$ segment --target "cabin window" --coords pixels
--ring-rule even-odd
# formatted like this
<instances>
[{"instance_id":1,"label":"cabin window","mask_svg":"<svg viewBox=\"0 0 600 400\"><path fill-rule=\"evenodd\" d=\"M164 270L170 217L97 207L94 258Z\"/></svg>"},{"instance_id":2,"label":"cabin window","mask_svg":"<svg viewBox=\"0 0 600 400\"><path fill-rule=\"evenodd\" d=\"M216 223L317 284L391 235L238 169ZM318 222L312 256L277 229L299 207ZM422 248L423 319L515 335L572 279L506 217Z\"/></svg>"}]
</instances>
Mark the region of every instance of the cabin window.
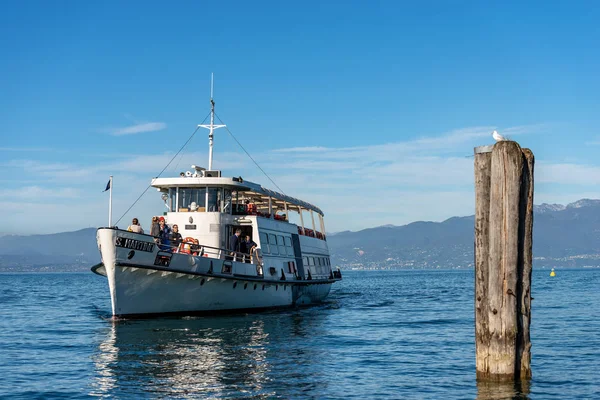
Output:
<instances>
[{"instance_id":1,"label":"cabin window","mask_svg":"<svg viewBox=\"0 0 600 400\"><path fill-rule=\"evenodd\" d=\"M310 266L314 266L315 264L314 257L309 257L308 260L309 260L309 264Z\"/></svg>"},{"instance_id":2,"label":"cabin window","mask_svg":"<svg viewBox=\"0 0 600 400\"><path fill-rule=\"evenodd\" d=\"M294 251L292 245L291 238L289 237L284 237L287 254L289 256L294 256Z\"/></svg>"},{"instance_id":3,"label":"cabin window","mask_svg":"<svg viewBox=\"0 0 600 400\"><path fill-rule=\"evenodd\" d=\"M191 200L191 189L183 188L179 188L179 195L178 199L179 201L178 207L178 211L189 211L189 207Z\"/></svg>"},{"instance_id":4,"label":"cabin window","mask_svg":"<svg viewBox=\"0 0 600 400\"><path fill-rule=\"evenodd\" d=\"M222 212L229 214L231 214L232 208L232 191L229 189L224 189L224 201L223 210Z\"/></svg>"},{"instance_id":5,"label":"cabin window","mask_svg":"<svg viewBox=\"0 0 600 400\"><path fill-rule=\"evenodd\" d=\"M206 188L179 188L179 192L178 211L204 211L205 198Z\"/></svg>"},{"instance_id":6,"label":"cabin window","mask_svg":"<svg viewBox=\"0 0 600 400\"><path fill-rule=\"evenodd\" d=\"M212 212L219 212L220 210L220 205L222 198L222 189L220 188L209 187L208 190L208 203L207 210L205 211Z\"/></svg>"},{"instance_id":7,"label":"cabin window","mask_svg":"<svg viewBox=\"0 0 600 400\"><path fill-rule=\"evenodd\" d=\"M270 253L270 251L267 234L265 233L260 233L260 243L261 249L263 253Z\"/></svg>"},{"instance_id":8,"label":"cabin window","mask_svg":"<svg viewBox=\"0 0 600 400\"><path fill-rule=\"evenodd\" d=\"M278 243L279 253L282 255L286 255L286 249L283 236L279 236L281 235L277 236L277 245Z\"/></svg>"},{"instance_id":9,"label":"cabin window","mask_svg":"<svg viewBox=\"0 0 600 400\"><path fill-rule=\"evenodd\" d=\"M273 234L269 234L269 238L270 250L271 254L279 254L278 250L277 243L276 235Z\"/></svg>"},{"instance_id":10,"label":"cabin window","mask_svg":"<svg viewBox=\"0 0 600 400\"><path fill-rule=\"evenodd\" d=\"M309 265L308 262L308 257L303 257L303 264L304 266L308 266Z\"/></svg>"},{"instance_id":11,"label":"cabin window","mask_svg":"<svg viewBox=\"0 0 600 400\"><path fill-rule=\"evenodd\" d=\"M177 211L176 206L177 193L176 188L169 188L168 191L168 195L169 197L167 205L168 205L169 211L173 212Z\"/></svg>"}]
</instances>

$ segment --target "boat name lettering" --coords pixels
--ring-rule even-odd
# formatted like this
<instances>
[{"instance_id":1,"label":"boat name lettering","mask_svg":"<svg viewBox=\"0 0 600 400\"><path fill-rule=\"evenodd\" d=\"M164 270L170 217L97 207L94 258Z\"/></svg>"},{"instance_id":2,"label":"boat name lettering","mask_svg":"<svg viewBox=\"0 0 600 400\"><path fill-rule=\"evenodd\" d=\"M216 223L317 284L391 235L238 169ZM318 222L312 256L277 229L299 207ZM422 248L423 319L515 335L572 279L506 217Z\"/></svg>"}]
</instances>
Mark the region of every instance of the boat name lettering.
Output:
<instances>
[{"instance_id":1,"label":"boat name lettering","mask_svg":"<svg viewBox=\"0 0 600 400\"><path fill-rule=\"evenodd\" d=\"M196 229L196 225L195 224L193 225L185 225L185 229L188 230L194 230Z\"/></svg>"},{"instance_id":2,"label":"boat name lettering","mask_svg":"<svg viewBox=\"0 0 600 400\"><path fill-rule=\"evenodd\" d=\"M117 237L115 245L119 247L136 250L148 252L153 252L154 243L145 242L133 239L129 239L122 237Z\"/></svg>"}]
</instances>

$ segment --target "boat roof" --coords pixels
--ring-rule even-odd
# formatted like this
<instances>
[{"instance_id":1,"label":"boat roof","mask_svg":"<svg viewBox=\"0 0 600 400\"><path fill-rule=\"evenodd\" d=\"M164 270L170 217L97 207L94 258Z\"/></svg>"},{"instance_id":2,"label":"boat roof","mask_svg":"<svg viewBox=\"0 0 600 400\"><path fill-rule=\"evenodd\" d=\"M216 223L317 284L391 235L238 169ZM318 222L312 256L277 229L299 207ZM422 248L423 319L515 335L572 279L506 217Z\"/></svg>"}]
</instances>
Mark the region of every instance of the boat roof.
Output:
<instances>
[{"instance_id":1,"label":"boat roof","mask_svg":"<svg viewBox=\"0 0 600 400\"><path fill-rule=\"evenodd\" d=\"M300 208L314 211L323 216L323 211L315 205L282 193L265 188L259 184L244 180L240 177L174 177L170 178L152 178L151 186L155 187L161 190L178 187L198 188L207 187L221 187L225 186L231 189L241 192L248 192L261 195L267 200L271 196L273 204L283 207L285 201L288 209L295 209L299 211Z\"/></svg>"}]
</instances>

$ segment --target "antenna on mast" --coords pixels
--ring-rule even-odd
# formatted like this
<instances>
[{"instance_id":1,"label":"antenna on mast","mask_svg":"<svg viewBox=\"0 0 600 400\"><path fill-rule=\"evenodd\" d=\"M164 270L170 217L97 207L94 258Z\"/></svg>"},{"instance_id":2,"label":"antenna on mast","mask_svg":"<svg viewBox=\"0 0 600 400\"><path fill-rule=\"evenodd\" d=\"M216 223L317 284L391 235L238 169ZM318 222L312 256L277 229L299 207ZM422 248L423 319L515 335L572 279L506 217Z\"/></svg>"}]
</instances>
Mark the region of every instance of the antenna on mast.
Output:
<instances>
[{"instance_id":1,"label":"antenna on mast","mask_svg":"<svg viewBox=\"0 0 600 400\"><path fill-rule=\"evenodd\" d=\"M211 110L211 114L210 125L198 125L198 127L209 129L209 158L208 171L212 170L213 150L213 141L214 143L213 137L214 137L213 133L215 129L221 128L227 125L214 125L214 118L215 112L214 114L215 103L213 99L214 89L214 73L211 73L211 91L210 96Z\"/></svg>"}]
</instances>

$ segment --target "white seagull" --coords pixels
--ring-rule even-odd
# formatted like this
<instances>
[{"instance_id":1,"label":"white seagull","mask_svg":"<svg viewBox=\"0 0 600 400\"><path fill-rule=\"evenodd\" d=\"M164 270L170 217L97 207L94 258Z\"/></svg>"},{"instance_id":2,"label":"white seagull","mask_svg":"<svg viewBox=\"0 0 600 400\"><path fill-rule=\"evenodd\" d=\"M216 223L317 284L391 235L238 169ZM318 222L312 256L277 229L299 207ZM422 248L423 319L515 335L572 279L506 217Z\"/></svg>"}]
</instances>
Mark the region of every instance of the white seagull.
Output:
<instances>
[{"instance_id":1,"label":"white seagull","mask_svg":"<svg viewBox=\"0 0 600 400\"><path fill-rule=\"evenodd\" d=\"M499 134L495 129L492 134L493 137L497 142L502 141L506 141L507 139L503 136Z\"/></svg>"}]
</instances>

